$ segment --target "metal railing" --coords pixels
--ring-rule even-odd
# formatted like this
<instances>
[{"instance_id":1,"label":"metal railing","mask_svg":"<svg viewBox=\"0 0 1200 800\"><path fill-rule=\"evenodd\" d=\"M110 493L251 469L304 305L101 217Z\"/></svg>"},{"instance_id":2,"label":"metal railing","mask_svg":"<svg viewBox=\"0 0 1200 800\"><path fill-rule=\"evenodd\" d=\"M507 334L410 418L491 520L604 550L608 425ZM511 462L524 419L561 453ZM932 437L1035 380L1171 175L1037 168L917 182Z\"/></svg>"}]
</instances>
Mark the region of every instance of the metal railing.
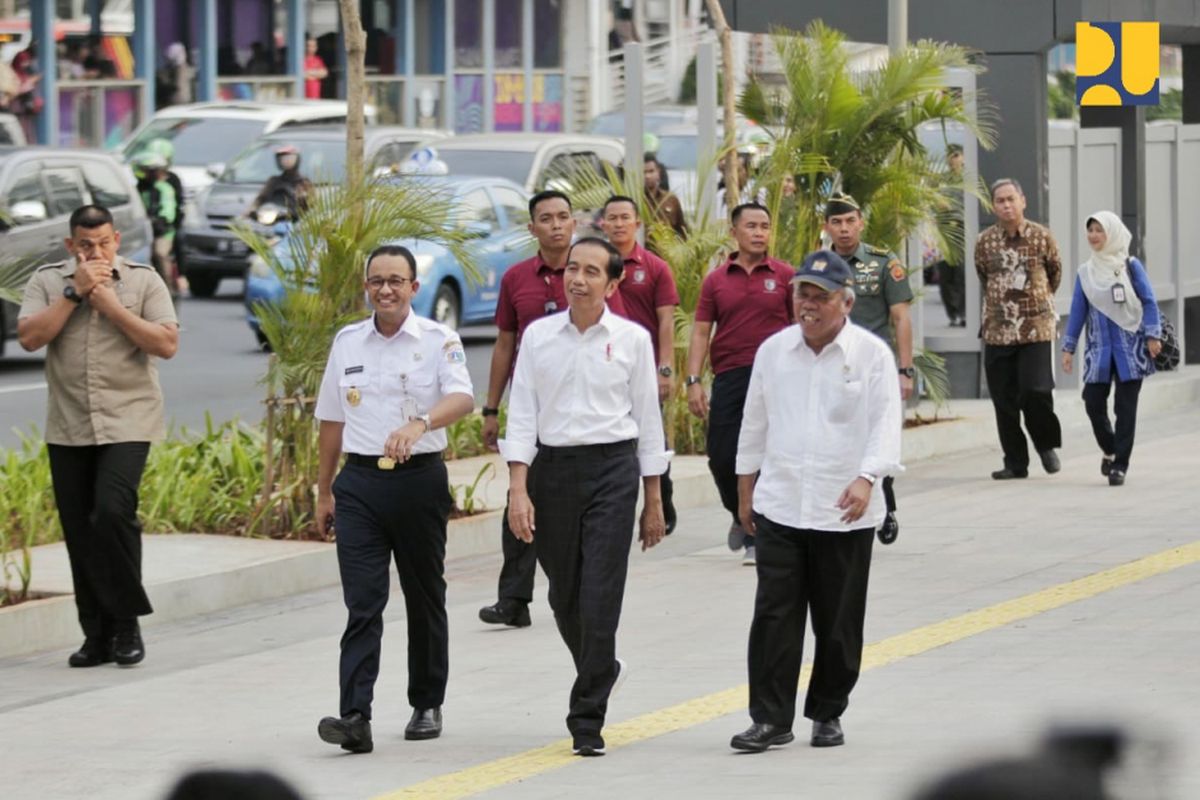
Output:
<instances>
[{"instance_id":1,"label":"metal railing","mask_svg":"<svg viewBox=\"0 0 1200 800\"><path fill-rule=\"evenodd\" d=\"M424 75L404 76L375 74L366 76L366 102L376 106L378 123L390 125L409 125L422 128L445 128L449 117L447 106L446 79L444 75Z\"/></svg>"},{"instance_id":2,"label":"metal railing","mask_svg":"<svg viewBox=\"0 0 1200 800\"><path fill-rule=\"evenodd\" d=\"M272 76L234 76L218 77L216 81L218 99L225 101L242 100L249 100L266 102L290 99L296 96L296 83L294 77L286 75L276 75Z\"/></svg>"},{"instance_id":3,"label":"metal railing","mask_svg":"<svg viewBox=\"0 0 1200 800\"><path fill-rule=\"evenodd\" d=\"M58 83L59 122L58 141L62 147L87 147L112 148L128 137L143 119L142 98L143 82L138 80L103 80L81 81L69 80Z\"/></svg>"}]
</instances>

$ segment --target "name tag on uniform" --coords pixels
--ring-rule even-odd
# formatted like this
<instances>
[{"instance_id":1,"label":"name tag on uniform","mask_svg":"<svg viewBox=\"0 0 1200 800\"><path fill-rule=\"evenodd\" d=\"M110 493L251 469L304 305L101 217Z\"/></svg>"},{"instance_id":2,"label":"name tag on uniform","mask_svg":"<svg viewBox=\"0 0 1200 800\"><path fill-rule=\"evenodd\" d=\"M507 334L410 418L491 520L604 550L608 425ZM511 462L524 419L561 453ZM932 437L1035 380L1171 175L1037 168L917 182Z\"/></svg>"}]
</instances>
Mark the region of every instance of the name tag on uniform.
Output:
<instances>
[{"instance_id":1,"label":"name tag on uniform","mask_svg":"<svg viewBox=\"0 0 1200 800\"><path fill-rule=\"evenodd\" d=\"M1013 271L1011 282L1011 289L1018 291L1024 291L1027 283L1027 273L1022 267Z\"/></svg>"},{"instance_id":2,"label":"name tag on uniform","mask_svg":"<svg viewBox=\"0 0 1200 800\"><path fill-rule=\"evenodd\" d=\"M364 372L365 367L363 365L354 366L348 367L344 370L344 375L358 374Z\"/></svg>"},{"instance_id":3,"label":"name tag on uniform","mask_svg":"<svg viewBox=\"0 0 1200 800\"><path fill-rule=\"evenodd\" d=\"M1121 284L1114 284L1112 287L1112 298L1114 303L1122 304L1126 302L1126 294L1124 286Z\"/></svg>"}]
</instances>

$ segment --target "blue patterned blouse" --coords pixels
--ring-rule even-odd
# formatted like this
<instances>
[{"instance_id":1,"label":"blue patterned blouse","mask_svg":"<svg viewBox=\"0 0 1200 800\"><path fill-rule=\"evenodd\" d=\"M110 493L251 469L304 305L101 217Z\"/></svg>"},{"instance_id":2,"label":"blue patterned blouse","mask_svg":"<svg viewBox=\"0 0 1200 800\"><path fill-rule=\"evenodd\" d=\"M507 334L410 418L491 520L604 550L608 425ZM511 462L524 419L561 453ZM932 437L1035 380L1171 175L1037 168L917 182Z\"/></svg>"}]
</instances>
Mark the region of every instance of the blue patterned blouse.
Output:
<instances>
[{"instance_id":1,"label":"blue patterned blouse","mask_svg":"<svg viewBox=\"0 0 1200 800\"><path fill-rule=\"evenodd\" d=\"M1140 261L1131 257L1127 262L1132 288L1143 304L1142 323L1136 332L1126 331L1089 303L1077 276L1075 281L1073 297L1062 348L1066 352L1075 353L1085 320L1087 324L1083 361L1082 379L1086 383L1108 383L1112 380L1111 369L1115 362L1118 380L1122 382L1141 379L1155 373L1155 368L1146 346L1147 337L1161 339L1162 334L1159 310L1146 272Z\"/></svg>"}]
</instances>

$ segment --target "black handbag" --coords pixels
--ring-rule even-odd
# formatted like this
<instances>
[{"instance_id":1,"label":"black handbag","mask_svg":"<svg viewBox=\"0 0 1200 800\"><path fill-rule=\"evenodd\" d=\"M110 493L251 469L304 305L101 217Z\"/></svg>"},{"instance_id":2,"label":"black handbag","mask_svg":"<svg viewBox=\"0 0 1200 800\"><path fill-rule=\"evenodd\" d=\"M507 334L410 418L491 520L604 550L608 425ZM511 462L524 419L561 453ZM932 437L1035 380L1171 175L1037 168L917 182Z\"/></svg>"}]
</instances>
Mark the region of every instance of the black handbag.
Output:
<instances>
[{"instance_id":1,"label":"black handbag","mask_svg":"<svg viewBox=\"0 0 1200 800\"><path fill-rule=\"evenodd\" d=\"M1171 371L1177 369L1181 360L1181 353L1175 328L1167 316L1160 311L1160 319L1162 331L1162 347L1159 353L1154 359L1154 364L1157 371Z\"/></svg>"}]
</instances>

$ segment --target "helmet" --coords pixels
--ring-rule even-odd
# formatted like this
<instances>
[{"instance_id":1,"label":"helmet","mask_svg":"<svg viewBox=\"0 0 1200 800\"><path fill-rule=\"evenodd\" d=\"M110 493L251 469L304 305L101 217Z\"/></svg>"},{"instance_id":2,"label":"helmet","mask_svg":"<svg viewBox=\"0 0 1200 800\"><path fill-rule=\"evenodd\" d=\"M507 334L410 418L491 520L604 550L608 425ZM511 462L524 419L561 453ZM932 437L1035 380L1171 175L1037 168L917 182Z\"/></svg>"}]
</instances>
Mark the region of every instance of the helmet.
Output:
<instances>
[{"instance_id":1,"label":"helmet","mask_svg":"<svg viewBox=\"0 0 1200 800\"><path fill-rule=\"evenodd\" d=\"M137 170L158 169L165 169L168 165L167 160L160 154L148 149L140 152L131 159L131 165Z\"/></svg>"},{"instance_id":2,"label":"helmet","mask_svg":"<svg viewBox=\"0 0 1200 800\"><path fill-rule=\"evenodd\" d=\"M150 141L146 146L146 151L157 154L162 156L166 163L165 167L169 167L173 161L174 155L174 146L170 141L164 138L157 138Z\"/></svg>"}]
</instances>

